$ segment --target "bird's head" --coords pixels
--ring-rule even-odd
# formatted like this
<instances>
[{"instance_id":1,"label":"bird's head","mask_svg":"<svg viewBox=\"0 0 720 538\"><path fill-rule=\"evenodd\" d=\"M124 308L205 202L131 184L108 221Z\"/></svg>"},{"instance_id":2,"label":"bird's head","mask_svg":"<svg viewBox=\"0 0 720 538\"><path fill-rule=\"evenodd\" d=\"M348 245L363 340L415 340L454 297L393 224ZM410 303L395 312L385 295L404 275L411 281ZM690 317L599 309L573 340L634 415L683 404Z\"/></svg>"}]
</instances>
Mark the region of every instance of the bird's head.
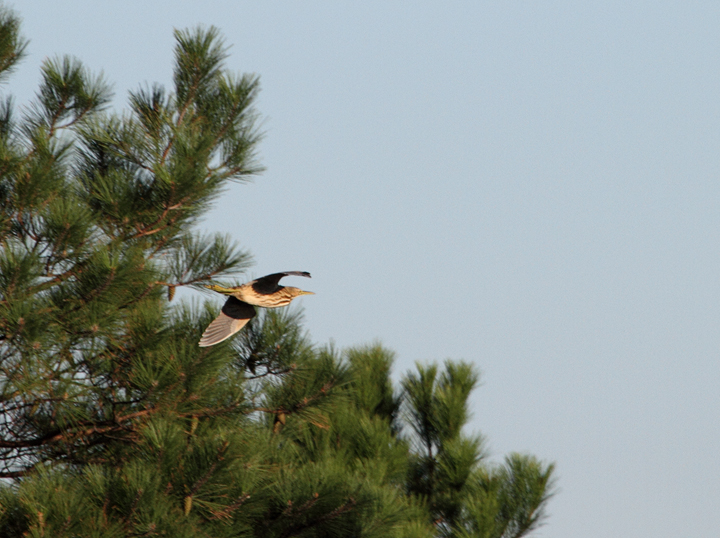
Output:
<instances>
[{"instance_id":1,"label":"bird's head","mask_svg":"<svg viewBox=\"0 0 720 538\"><path fill-rule=\"evenodd\" d=\"M295 287L285 287L285 289L293 298L296 297L304 295L313 295L314 293L315 292L305 291Z\"/></svg>"}]
</instances>

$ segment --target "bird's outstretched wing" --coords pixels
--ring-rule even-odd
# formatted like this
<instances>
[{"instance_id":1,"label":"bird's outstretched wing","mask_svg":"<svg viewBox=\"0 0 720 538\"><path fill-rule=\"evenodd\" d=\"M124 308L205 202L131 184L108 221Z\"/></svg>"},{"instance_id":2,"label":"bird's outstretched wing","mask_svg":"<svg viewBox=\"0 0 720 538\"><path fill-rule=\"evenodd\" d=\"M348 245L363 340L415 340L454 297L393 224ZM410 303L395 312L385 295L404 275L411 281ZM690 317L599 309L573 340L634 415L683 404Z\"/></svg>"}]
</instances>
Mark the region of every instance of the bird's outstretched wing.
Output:
<instances>
[{"instance_id":1,"label":"bird's outstretched wing","mask_svg":"<svg viewBox=\"0 0 720 538\"><path fill-rule=\"evenodd\" d=\"M237 332L248 323L250 319L256 315L255 307L234 297L229 297L224 305L220 314L207 328L204 332L199 343L199 347L206 347L214 345L225 340Z\"/></svg>"},{"instance_id":2,"label":"bird's outstretched wing","mask_svg":"<svg viewBox=\"0 0 720 538\"><path fill-rule=\"evenodd\" d=\"M278 284L281 279L286 276L301 276L311 278L310 272L294 271L288 271L286 272L274 273L257 279L250 283L254 291L265 294L274 293L278 288Z\"/></svg>"}]
</instances>

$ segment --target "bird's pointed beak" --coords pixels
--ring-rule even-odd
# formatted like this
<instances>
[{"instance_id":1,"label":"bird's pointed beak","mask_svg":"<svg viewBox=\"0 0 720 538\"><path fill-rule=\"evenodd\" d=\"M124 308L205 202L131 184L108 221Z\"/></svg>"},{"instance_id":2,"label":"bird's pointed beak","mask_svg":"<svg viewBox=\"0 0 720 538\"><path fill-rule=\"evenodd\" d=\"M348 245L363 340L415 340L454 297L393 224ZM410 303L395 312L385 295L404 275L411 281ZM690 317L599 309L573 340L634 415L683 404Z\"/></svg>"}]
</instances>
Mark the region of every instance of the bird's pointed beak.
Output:
<instances>
[{"instance_id":1,"label":"bird's pointed beak","mask_svg":"<svg viewBox=\"0 0 720 538\"><path fill-rule=\"evenodd\" d=\"M302 291L301 295L312 295L316 294L314 292L301 290Z\"/></svg>"},{"instance_id":2,"label":"bird's pointed beak","mask_svg":"<svg viewBox=\"0 0 720 538\"><path fill-rule=\"evenodd\" d=\"M235 290L230 288L226 288L218 285L204 285L206 288L223 294L228 295L232 294Z\"/></svg>"}]
</instances>

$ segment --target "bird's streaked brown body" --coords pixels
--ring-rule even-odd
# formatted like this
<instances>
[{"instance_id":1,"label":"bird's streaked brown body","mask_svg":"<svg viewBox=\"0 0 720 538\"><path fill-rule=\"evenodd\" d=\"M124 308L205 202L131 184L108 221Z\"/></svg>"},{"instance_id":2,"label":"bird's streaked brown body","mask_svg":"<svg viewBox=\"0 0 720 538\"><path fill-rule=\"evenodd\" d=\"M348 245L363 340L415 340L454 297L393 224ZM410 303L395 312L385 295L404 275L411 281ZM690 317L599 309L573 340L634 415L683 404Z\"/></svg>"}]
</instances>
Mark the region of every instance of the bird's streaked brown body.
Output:
<instances>
[{"instance_id":1,"label":"bird's streaked brown body","mask_svg":"<svg viewBox=\"0 0 720 538\"><path fill-rule=\"evenodd\" d=\"M200 347L211 346L225 340L237 332L248 323L250 319L256 315L255 306L267 308L274 308L288 305L294 298L302 295L313 294L313 292L303 291L298 288L280 286L278 281L285 276L301 276L310 278L310 272L289 271L265 276L237 287L227 288L215 285L206 286L212 290L230 296L223 307L221 313L207 328L204 332L199 343Z\"/></svg>"}]
</instances>

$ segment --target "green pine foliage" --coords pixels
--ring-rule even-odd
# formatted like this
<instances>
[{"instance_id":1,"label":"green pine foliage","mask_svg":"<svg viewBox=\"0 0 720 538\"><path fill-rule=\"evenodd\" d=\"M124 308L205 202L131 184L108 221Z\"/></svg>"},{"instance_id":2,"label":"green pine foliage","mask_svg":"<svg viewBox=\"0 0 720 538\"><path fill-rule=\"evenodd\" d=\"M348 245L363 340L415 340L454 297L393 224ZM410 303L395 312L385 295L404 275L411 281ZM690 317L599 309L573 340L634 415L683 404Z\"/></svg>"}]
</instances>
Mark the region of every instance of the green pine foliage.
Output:
<instances>
[{"instance_id":1,"label":"green pine foliage","mask_svg":"<svg viewBox=\"0 0 720 538\"><path fill-rule=\"evenodd\" d=\"M394 355L378 344L343 350L310 342L297 309L263 312L233 339L209 348L198 348L199 335L218 311L218 302L172 301L177 287L201 289L204 283L236 283L252 259L227 236L202 234L194 226L230 182L245 182L261 170L254 155L260 138L253 102L259 88L256 76L228 74L223 66L227 51L216 28L176 32L174 88L148 87L131 93L128 110L118 115L107 110L111 97L109 85L70 57L47 60L42 69L42 83L32 106L18 114L8 98L0 108L0 535L4 537L117 537L136 536L213 537L520 537L539 526L551 492L553 466L513 453L502 466L486 463L482 439L462 432L469 416L468 397L479 381L476 369L462 362L418 366L396 388L390 378ZM25 50L17 16L5 8L0 13L0 80L5 80Z\"/></svg>"}]
</instances>

